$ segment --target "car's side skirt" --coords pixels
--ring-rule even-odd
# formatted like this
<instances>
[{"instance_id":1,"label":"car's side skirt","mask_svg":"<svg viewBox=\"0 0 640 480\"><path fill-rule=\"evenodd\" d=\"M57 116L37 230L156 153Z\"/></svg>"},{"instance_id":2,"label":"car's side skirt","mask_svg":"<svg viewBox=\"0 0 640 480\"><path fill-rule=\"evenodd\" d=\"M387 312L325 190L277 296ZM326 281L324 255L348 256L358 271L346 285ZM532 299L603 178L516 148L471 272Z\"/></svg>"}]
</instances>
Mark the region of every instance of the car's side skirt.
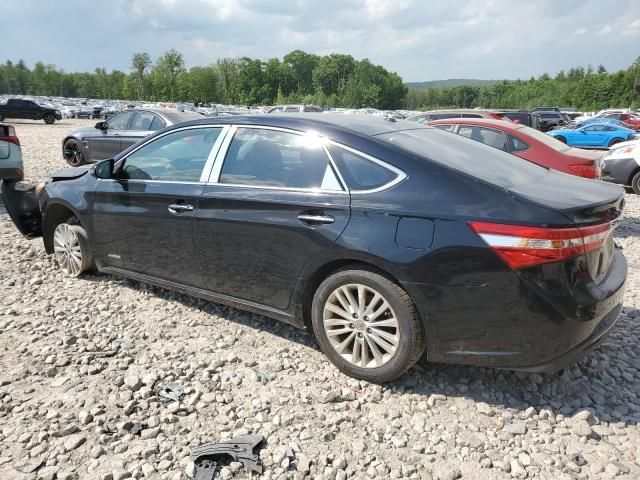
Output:
<instances>
[{"instance_id":1,"label":"car's side skirt","mask_svg":"<svg viewBox=\"0 0 640 480\"><path fill-rule=\"evenodd\" d=\"M176 282L116 267L104 266L98 265L98 270L105 273L127 278L156 286L213 302L222 304L266 316L286 323L298 328L304 328L303 322L293 314L289 312L258 303L249 301Z\"/></svg>"}]
</instances>

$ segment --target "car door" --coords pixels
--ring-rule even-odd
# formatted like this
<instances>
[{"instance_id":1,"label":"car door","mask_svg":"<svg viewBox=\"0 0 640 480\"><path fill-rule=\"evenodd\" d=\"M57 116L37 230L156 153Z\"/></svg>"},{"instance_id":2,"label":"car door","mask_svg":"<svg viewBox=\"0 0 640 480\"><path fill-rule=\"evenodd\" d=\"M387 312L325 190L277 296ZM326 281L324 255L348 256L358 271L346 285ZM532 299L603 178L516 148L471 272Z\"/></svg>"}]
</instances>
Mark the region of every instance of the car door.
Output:
<instances>
[{"instance_id":1,"label":"car door","mask_svg":"<svg viewBox=\"0 0 640 480\"><path fill-rule=\"evenodd\" d=\"M164 128L165 124L161 118L153 113L148 111L136 111L126 130L120 132L120 152L157 130Z\"/></svg>"},{"instance_id":2,"label":"car door","mask_svg":"<svg viewBox=\"0 0 640 480\"><path fill-rule=\"evenodd\" d=\"M84 140L88 144L90 152L90 159L94 161L112 158L122 151L120 139L122 132L126 131L135 112L129 111L125 111L113 116L106 121L106 128L102 129L98 128L93 129L88 135L85 135Z\"/></svg>"},{"instance_id":3,"label":"car door","mask_svg":"<svg viewBox=\"0 0 640 480\"><path fill-rule=\"evenodd\" d=\"M210 126L193 126L168 132L134 150L119 163L113 179L100 180L95 195L93 213L93 226L96 260L107 267L113 267L193 286L200 286L201 278L194 251L194 221L204 180L203 172L209 169L221 140L222 127Z\"/></svg>"},{"instance_id":4,"label":"car door","mask_svg":"<svg viewBox=\"0 0 640 480\"><path fill-rule=\"evenodd\" d=\"M602 132L603 127L600 125L590 125L579 130L579 134L575 135L575 144L582 146L596 146L600 145L603 141L604 132Z\"/></svg>"},{"instance_id":5,"label":"car door","mask_svg":"<svg viewBox=\"0 0 640 480\"><path fill-rule=\"evenodd\" d=\"M196 221L196 244L198 259L207 289L215 292L281 309L288 307L295 282L306 264L330 246L342 233L350 218L350 197L338 178L332 162L322 142L318 137L282 129L242 126L233 129L228 135L215 164L210 181L203 189Z\"/></svg>"}]
</instances>

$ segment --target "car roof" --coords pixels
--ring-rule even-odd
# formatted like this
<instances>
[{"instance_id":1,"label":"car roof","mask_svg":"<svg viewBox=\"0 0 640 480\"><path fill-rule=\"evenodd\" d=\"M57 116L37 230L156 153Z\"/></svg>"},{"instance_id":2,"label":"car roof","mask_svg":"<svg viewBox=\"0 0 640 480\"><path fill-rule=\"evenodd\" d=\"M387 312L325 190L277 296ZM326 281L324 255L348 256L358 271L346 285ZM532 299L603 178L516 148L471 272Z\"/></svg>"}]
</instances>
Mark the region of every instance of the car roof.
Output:
<instances>
[{"instance_id":1,"label":"car roof","mask_svg":"<svg viewBox=\"0 0 640 480\"><path fill-rule=\"evenodd\" d=\"M318 130L335 130L348 131L365 136L372 136L404 130L412 130L429 127L404 120L398 120L390 118L364 114L322 113L295 113L297 114L257 115L243 115L231 117L209 117L180 124L182 126L210 124L215 125L231 124L244 125L259 125L294 129L303 131Z\"/></svg>"}]
</instances>

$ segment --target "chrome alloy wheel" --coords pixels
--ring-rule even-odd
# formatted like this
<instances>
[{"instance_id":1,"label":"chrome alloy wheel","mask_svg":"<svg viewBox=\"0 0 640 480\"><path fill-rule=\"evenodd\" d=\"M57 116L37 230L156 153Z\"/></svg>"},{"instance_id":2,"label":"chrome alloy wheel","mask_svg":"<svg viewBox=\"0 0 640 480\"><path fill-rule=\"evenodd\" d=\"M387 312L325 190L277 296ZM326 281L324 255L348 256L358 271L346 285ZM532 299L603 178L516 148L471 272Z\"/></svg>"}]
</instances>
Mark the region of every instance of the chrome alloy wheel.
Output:
<instances>
[{"instance_id":1,"label":"chrome alloy wheel","mask_svg":"<svg viewBox=\"0 0 640 480\"><path fill-rule=\"evenodd\" d=\"M400 342L400 330L397 318L389 303L379 292L367 286L360 284L348 284L339 287L330 294L324 306L323 313L323 323L325 332L330 343L337 353L354 366L362 368L375 368L383 366L391 360L396 353Z\"/></svg>"},{"instance_id":2,"label":"chrome alloy wheel","mask_svg":"<svg viewBox=\"0 0 640 480\"><path fill-rule=\"evenodd\" d=\"M60 223L55 230L53 239L55 259L63 271L69 276L76 277L80 275L86 268L87 261L83 247L83 241L78 226L72 225L65 223Z\"/></svg>"},{"instance_id":3,"label":"chrome alloy wheel","mask_svg":"<svg viewBox=\"0 0 640 480\"><path fill-rule=\"evenodd\" d=\"M84 157L81 146L77 142L73 141L67 141L64 146L63 151L63 155L66 161L72 166L81 166L84 162Z\"/></svg>"}]
</instances>

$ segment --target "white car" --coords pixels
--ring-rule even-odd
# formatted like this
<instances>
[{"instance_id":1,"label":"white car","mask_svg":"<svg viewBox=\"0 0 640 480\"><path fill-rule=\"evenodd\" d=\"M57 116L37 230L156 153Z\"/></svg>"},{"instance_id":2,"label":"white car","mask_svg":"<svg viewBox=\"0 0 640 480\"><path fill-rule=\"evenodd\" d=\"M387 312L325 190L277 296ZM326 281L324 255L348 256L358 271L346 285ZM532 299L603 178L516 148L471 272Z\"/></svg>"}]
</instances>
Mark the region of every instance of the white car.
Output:
<instances>
[{"instance_id":1,"label":"white car","mask_svg":"<svg viewBox=\"0 0 640 480\"><path fill-rule=\"evenodd\" d=\"M24 173L24 169L19 139L16 135L14 127L0 123L0 179L6 182L13 182L23 180Z\"/></svg>"}]
</instances>

